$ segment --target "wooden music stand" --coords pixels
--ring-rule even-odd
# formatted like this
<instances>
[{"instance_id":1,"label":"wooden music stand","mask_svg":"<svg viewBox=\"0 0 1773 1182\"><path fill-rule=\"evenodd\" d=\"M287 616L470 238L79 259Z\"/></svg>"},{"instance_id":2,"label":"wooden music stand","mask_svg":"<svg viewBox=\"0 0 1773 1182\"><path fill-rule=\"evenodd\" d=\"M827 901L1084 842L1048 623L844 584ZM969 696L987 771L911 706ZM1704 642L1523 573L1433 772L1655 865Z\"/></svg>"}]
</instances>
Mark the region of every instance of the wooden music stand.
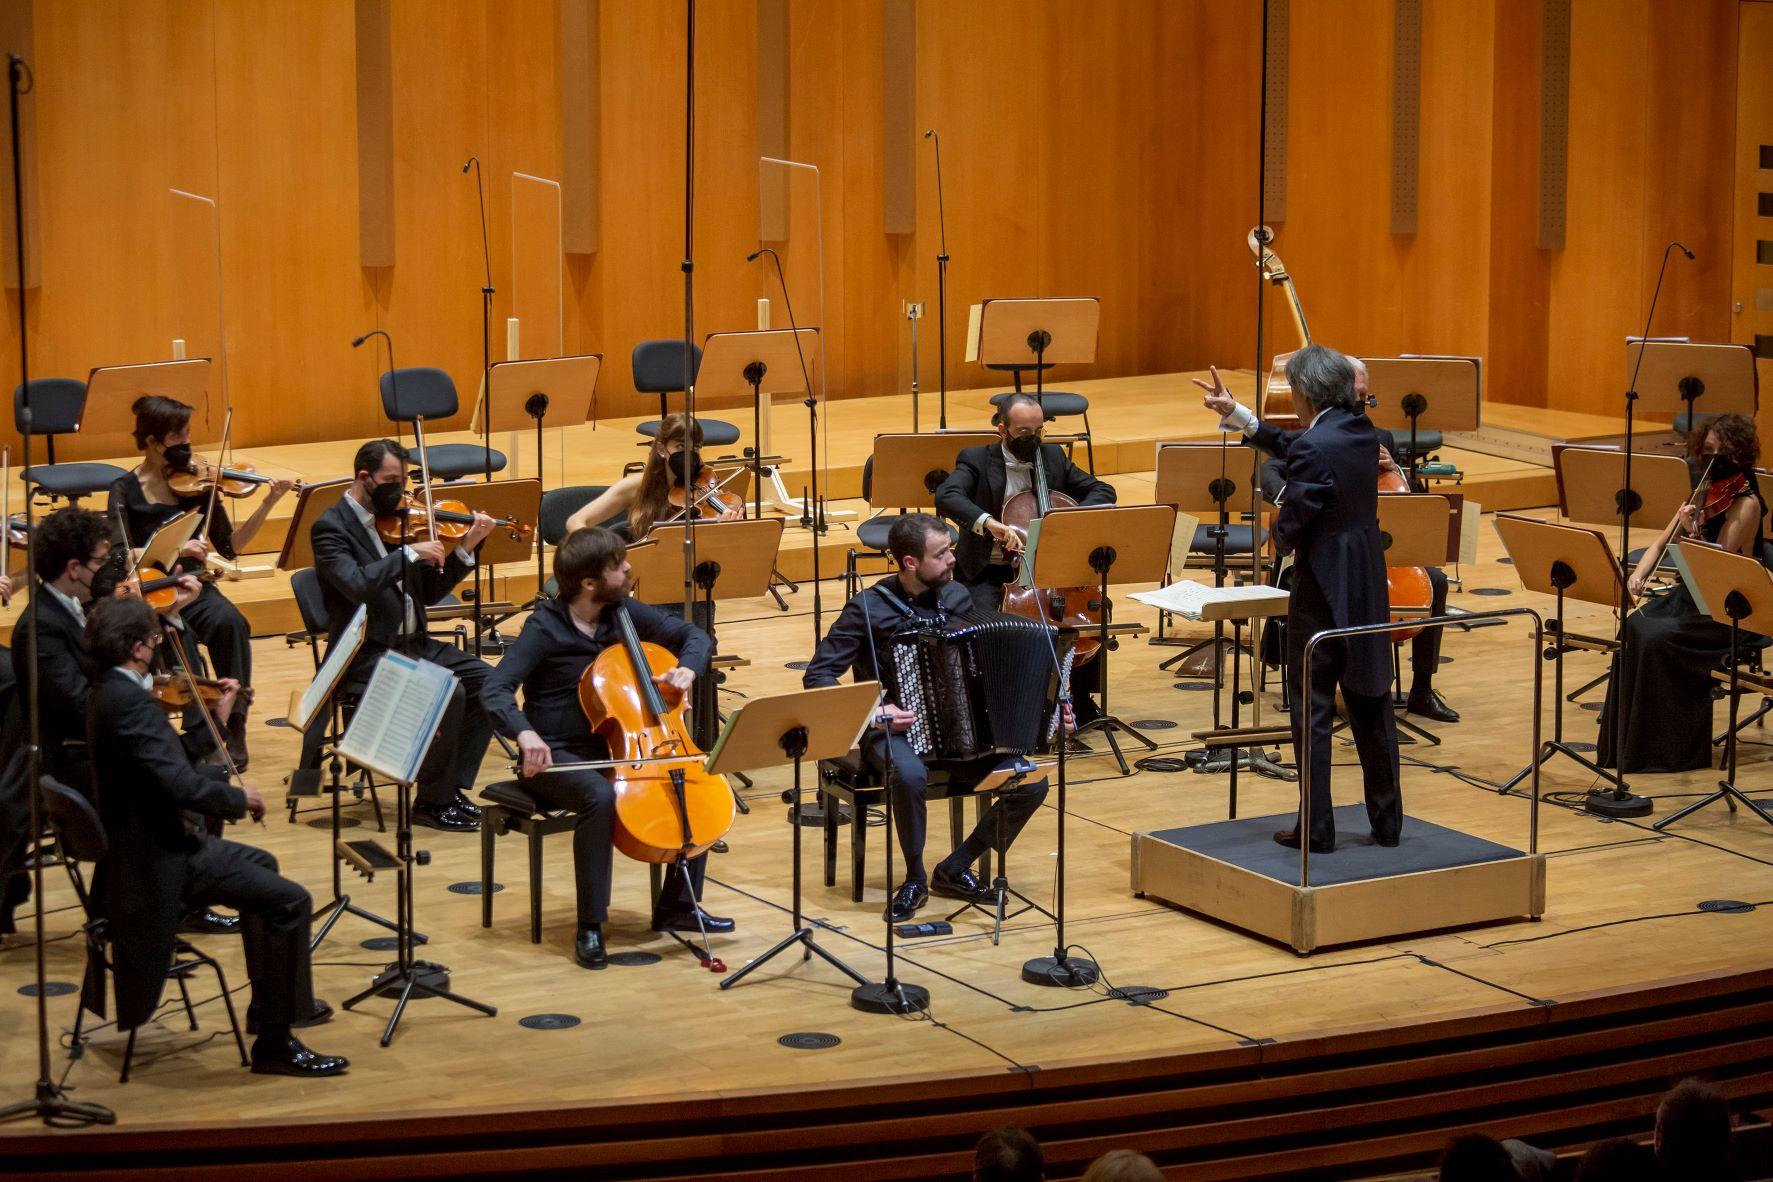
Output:
<instances>
[{"instance_id":1,"label":"wooden music stand","mask_svg":"<svg viewBox=\"0 0 1773 1182\"><path fill-rule=\"evenodd\" d=\"M1195 550L1193 535L1188 540L1184 563L1170 565L1171 574L1187 569L1212 569L1215 586L1224 586L1230 569L1225 537L1234 517L1229 503L1238 496L1240 479L1249 481L1257 466L1253 446L1248 440L1222 435L1219 442L1166 442L1157 444L1153 501L1209 522L1208 534L1213 544L1210 552ZM1219 726L1221 670L1227 645L1234 656L1238 651L1239 630L1228 640L1222 620L1215 620L1212 635L1200 641L1162 635L1162 626L1168 613L1160 613L1160 634L1149 643L1182 647L1182 651L1160 663L1160 669L1176 671L1181 676L1214 678L1214 728ZM1259 525L1251 525L1251 546L1258 549L1264 540ZM1239 509L1237 519L1247 524L1250 516Z\"/></svg>"},{"instance_id":2,"label":"wooden music stand","mask_svg":"<svg viewBox=\"0 0 1773 1182\"><path fill-rule=\"evenodd\" d=\"M275 565L278 569L290 572L314 566L310 532L313 521L339 501L353 482L353 477L305 484L298 493L282 548Z\"/></svg>"},{"instance_id":3,"label":"wooden music stand","mask_svg":"<svg viewBox=\"0 0 1773 1182\"><path fill-rule=\"evenodd\" d=\"M871 506L909 510L934 506L936 487L951 474L959 453L969 447L994 445L1001 441L995 432L955 432L915 434L878 434L874 440L871 490L868 499Z\"/></svg>"},{"instance_id":4,"label":"wooden music stand","mask_svg":"<svg viewBox=\"0 0 1773 1182\"><path fill-rule=\"evenodd\" d=\"M520 409L535 422L536 479L544 479L544 419L554 404L564 405L566 417L560 421L561 428L589 421L596 427L596 387L601 370L602 354L584 354L550 358L496 362L491 366L478 395L469 430L480 435L482 413L490 415L489 404ZM521 475L513 445L513 476ZM513 440L514 446L516 428L512 426Z\"/></svg>"},{"instance_id":5,"label":"wooden music stand","mask_svg":"<svg viewBox=\"0 0 1773 1182\"><path fill-rule=\"evenodd\" d=\"M1093 297L1081 298L1026 298L988 299L973 307L970 312L966 360L989 366L1035 368L1038 393L1041 368L1050 365L1093 362L1096 356L1101 302Z\"/></svg>"},{"instance_id":6,"label":"wooden music stand","mask_svg":"<svg viewBox=\"0 0 1773 1182\"><path fill-rule=\"evenodd\" d=\"M721 522L711 521L696 524L697 585L701 601L719 601L757 597L767 593L785 523L780 517ZM682 554L684 525L673 524L654 527L644 542L629 547L632 595L654 605L680 603L682 596Z\"/></svg>"},{"instance_id":7,"label":"wooden music stand","mask_svg":"<svg viewBox=\"0 0 1773 1182\"><path fill-rule=\"evenodd\" d=\"M1753 417L1758 408L1758 379L1753 350L1747 344L1697 343L1651 339L1646 349L1644 341L1629 338L1626 351L1626 375L1637 372L1637 392L1642 411L1669 413L1686 410L1689 426L1702 396L1708 414L1738 413Z\"/></svg>"},{"instance_id":8,"label":"wooden music stand","mask_svg":"<svg viewBox=\"0 0 1773 1182\"><path fill-rule=\"evenodd\" d=\"M193 435L206 435L219 429L211 422L208 392L212 362L205 357L184 360L95 367L87 379L86 420L79 431L94 455L125 454L134 450L132 404L138 397L161 394L194 407Z\"/></svg>"},{"instance_id":9,"label":"wooden music stand","mask_svg":"<svg viewBox=\"0 0 1773 1182\"><path fill-rule=\"evenodd\" d=\"M1457 541L1450 528L1453 508L1450 497L1438 494L1387 493L1378 496L1378 516L1386 567L1438 567L1457 558Z\"/></svg>"},{"instance_id":10,"label":"wooden music stand","mask_svg":"<svg viewBox=\"0 0 1773 1182\"><path fill-rule=\"evenodd\" d=\"M1553 458L1559 496L1559 514L1570 521L1587 525L1614 525L1620 520L1623 505L1632 505L1631 525L1635 528L1641 525L1660 531L1690 495L1693 481L1688 466L1683 458L1662 454L1633 453L1630 494L1626 493L1624 454L1616 448L1553 444Z\"/></svg>"},{"instance_id":11,"label":"wooden music stand","mask_svg":"<svg viewBox=\"0 0 1773 1182\"><path fill-rule=\"evenodd\" d=\"M709 754L708 769L712 774L734 775L793 764L790 817L799 818L803 761L842 758L856 746L875 712L880 696L880 682L868 681L751 699L731 715ZM802 824L791 823L792 884L791 934L720 982L720 989L728 989L781 952L799 943L804 961L816 954L864 988L872 983L817 944L811 927L802 922Z\"/></svg>"},{"instance_id":12,"label":"wooden music stand","mask_svg":"<svg viewBox=\"0 0 1773 1182\"><path fill-rule=\"evenodd\" d=\"M796 330L750 330L711 334L704 342L702 360L696 375L697 398L748 397L753 401L753 440L746 454L753 472L753 514L761 517L765 465L773 467L783 458L769 453L767 403L776 393L808 393L801 357L815 358L818 347L818 329L806 328Z\"/></svg>"},{"instance_id":13,"label":"wooden music stand","mask_svg":"<svg viewBox=\"0 0 1773 1182\"><path fill-rule=\"evenodd\" d=\"M1596 648L1567 633L1565 606L1570 599L1610 607L1630 601L1620 564L1604 536L1598 529L1541 521L1513 514L1497 514L1496 529L1526 590L1556 597L1555 619L1547 624L1542 640L1549 644L1555 664L1554 728L1552 740L1543 743L1533 762L1498 789L1505 794L1559 753L1596 776L1614 784L1613 790L1591 789L1586 800L1590 811L1610 816L1643 816L1654 807L1648 798L1631 795L1621 774L1602 768L1562 739L1564 654L1578 648Z\"/></svg>"},{"instance_id":14,"label":"wooden music stand","mask_svg":"<svg viewBox=\"0 0 1773 1182\"><path fill-rule=\"evenodd\" d=\"M433 491L434 499L459 501L471 511L484 512L496 518L513 518L534 527L538 524L542 482L534 477L490 482L470 482L436 486ZM531 541L513 537L505 527L496 527L482 543L476 557L478 565L487 566L525 560L531 556ZM414 507L412 514L414 520L423 520L422 502Z\"/></svg>"},{"instance_id":15,"label":"wooden music stand","mask_svg":"<svg viewBox=\"0 0 1773 1182\"><path fill-rule=\"evenodd\" d=\"M1368 372L1369 417L1379 428L1409 432L1409 448L1405 463L1412 487L1416 487L1418 430L1427 419L1427 428L1440 431L1476 431L1480 424L1480 370L1478 358L1414 356L1395 358L1362 358Z\"/></svg>"}]
</instances>

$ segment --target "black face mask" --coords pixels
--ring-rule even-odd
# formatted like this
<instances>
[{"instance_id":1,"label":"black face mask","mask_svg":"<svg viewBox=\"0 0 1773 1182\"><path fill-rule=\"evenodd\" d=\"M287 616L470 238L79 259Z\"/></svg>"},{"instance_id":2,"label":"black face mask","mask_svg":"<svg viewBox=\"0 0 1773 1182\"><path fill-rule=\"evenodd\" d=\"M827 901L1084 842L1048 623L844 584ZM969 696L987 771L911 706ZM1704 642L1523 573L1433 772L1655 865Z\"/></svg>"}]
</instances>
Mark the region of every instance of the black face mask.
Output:
<instances>
[{"instance_id":1,"label":"black face mask","mask_svg":"<svg viewBox=\"0 0 1773 1182\"><path fill-rule=\"evenodd\" d=\"M183 471L189 469L192 458L192 447L188 442L167 446L163 452L164 462L171 471Z\"/></svg>"},{"instance_id":2,"label":"black face mask","mask_svg":"<svg viewBox=\"0 0 1773 1182\"><path fill-rule=\"evenodd\" d=\"M404 491L401 482L391 482L372 485L370 491L371 508L377 516L391 515L397 511Z\"/></svg>"},{"instance_id":3,"label":"black face mask","mask_svg":"<svg viewBox=\"0 0 1773 1182\"><path fill-rule=\"evenodd\" d=\"M1026 463L1032 462L1037 453L1042 441L1040 435L1028 435L1024 436L1013 437L1007 442L1006 447L1010 455L1019 461Z\"/></svg>"},{"instance_id":4,"label":"black face mask","mask_svg":"<svg viewBox=\"0 0 1773 1182\"><path fill-rule=\"evenodd\" d=\"M703 466L698 450L667 457L666 461L670 477L671 487L682 488L685 484L684 477L685 457L687 453L691 482L698 478Z\"/></svg>"},{"instance_id":5,"label":"black face mask","mask_svg":"<svg viewBox=\"0 0 1773 1182\"><path fill-rule=\"evenodd\" d=\"M1721 481L1741 474L1744 469L1733 460L1721 454L1701 458L1700 470L1703 477L1709 470L1709 479L1713 482Z\"/></svg>"}]
</instances>

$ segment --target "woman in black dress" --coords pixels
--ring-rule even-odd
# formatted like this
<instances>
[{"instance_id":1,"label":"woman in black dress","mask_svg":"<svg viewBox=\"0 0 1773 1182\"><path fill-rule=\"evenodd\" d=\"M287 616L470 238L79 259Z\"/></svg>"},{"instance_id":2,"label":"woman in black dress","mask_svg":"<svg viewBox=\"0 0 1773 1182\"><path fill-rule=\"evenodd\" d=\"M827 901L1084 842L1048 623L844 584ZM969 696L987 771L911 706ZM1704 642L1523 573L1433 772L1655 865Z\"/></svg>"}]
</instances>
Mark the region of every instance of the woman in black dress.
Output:
<instances>
[{"instance_id":1,"label":"woman in black dress","mask_svg":"<svg viewBox=\"0 0 1773 1182\"><path fill-rule=\"evenodd\" d=\"M1644 601L1627 619L1626 661L1615 658L1607 697L1600 716L1598 763L1614 767L1614 710L1623 709L1622 759L1617 765L1625 774L1679 772L1711 766L1713 710L1711 671L1728 657L1729 629L1701 612L1683 582L1667 592ZM1630 574L1628 586L1634 599L1640 599L1655 569L1677 537L1699 538L1735 553L1762 558L1764 500L1754 469L1760 451L1754 421L1744 416L1726 413L1699 425L1689 449L1696 474L1704 474L1714 488L1739 475L1741 487L1723 510L1701 522L1699 508L1684 506Z\"/></svg>"},{"instance_id":2,"label":"woman in black dress","mask_svg":"<svg viewBox=\"0 0 1773 1182\"><path fill-rule=\"evenodd\" d=\"M181 496L168 485L167 472L183 470L190 461L190 406L165 396L151 395L137 399L131 408L135 416L134 439L144 458L142 464L110 485L108 512L114 521L120 512L128 532L128 543L139 549L164 523L188 510L205 511L208 496ZM179 615L183 625L207 649L215 677L237 679L242 686L251 686L251 634L247 620L213 582ZM251 516L235 527L218 496L209 520L207 537L195 537L181 550L180 569L195 572L204 568L211 551L231 561L251 542L273 506L294 486L291 481L274 478ZM245 730L249 694L241 694L226 722L228 754L242 771L247 765Z\"/></svg>"}]
</instances>

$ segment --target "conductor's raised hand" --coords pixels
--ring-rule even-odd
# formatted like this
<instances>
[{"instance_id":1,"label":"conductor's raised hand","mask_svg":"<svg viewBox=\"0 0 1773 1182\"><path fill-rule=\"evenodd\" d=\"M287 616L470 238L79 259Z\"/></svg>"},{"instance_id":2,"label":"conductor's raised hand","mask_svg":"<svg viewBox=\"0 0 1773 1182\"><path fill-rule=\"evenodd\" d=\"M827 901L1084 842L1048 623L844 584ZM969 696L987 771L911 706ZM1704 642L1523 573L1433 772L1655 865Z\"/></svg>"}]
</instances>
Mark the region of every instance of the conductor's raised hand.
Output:
<instances>
[{"instance_id":1,"label":"conductor's raised hand","mask_svg":"<svg viewBox=\"0 0 1773 1182\"><path fill-rule=\"evenodd\" d=\"M1231 413L1236 408L1236 401L1224 384L1215 366L1210 366L1211 383L1195 378L1190 381L1204 391L1203 403L1206 408L1222 417Z\"/></svg>"}]
</instances>

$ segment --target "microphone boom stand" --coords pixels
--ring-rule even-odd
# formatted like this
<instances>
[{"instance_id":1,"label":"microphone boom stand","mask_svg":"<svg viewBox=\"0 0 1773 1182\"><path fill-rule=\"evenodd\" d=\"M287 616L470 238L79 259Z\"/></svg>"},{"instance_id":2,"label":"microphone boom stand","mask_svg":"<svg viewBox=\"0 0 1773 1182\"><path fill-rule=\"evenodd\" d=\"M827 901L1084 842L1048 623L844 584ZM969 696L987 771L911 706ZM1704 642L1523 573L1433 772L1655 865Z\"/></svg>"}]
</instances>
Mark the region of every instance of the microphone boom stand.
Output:
<instances>
[{"instance_id":1,"label":"microphone boom stand","mask_svg":"<svg viewBox=\"0 0 1773 1182\"><path fill-rule=\"evenodd\" d=\"M945 332L947 319L946 306L946 273L950 258L946 245L945 228L945 215L940 160L939 133L933 128L925 132L925 138L932 141L934 150L938 201L939 250L937 256L938 282L938 328L939 430L947 430L946 411L946 339Z\"/></svg>"}]
</instances>

